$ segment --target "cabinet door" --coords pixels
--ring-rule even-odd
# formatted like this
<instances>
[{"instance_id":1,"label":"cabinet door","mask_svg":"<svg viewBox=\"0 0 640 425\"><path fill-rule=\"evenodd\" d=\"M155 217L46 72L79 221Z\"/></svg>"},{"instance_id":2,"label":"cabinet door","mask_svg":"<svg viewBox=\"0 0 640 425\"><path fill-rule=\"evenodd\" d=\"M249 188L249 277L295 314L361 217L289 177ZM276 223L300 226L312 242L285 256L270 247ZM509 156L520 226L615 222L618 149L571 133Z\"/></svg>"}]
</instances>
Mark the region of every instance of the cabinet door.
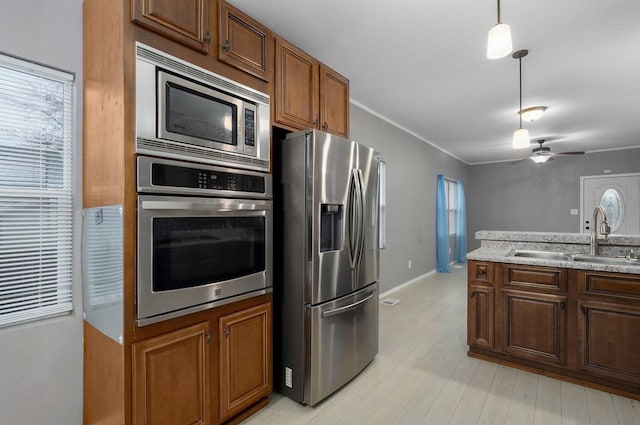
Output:
<instances>
[{"instance_id":1,"label":"cabinet door","mask_svg":"<svg viewBox=\"0 0 640 425\"><path fill-rule=\"evenodd\" d=\"M322 130L348 138L349 132L349 81L341 75L325 66L321 65L319 70L320 74L320 118Z\"/></svg>"},{"instance_id":2,"label":"cabinet door","mask_svg":"<svg viewBox=\"0 0 640 425\"><path fill-rule=\"evenodd\" d=\"M207 53L210 36L208 30L209 8L209 0L132 0L132 21L140 25L201 52Z\"/></svg>"},{"instance_id":3,"label":"cabinet door","mask_svg":"<svg viewBox=\"0 0 640 425\"><path fill-rule=\"evenodd\" d=\"M209 347L207 342L210 338L208 321L134 344L132 348L133 360L132 376L133 386L133 423L138 425L175 424L211 424L209 361Z\"/></svg>"},{"instance_id":4,"label":"cabinet door","mask_svg":"<svg viewBox=\"0 0 640 425\"><path fill-rule=\"evenodd\" d=\"M271 352L272 348L271 303L265 303L248 309L220 317L219 321L220 341L219 349L220 353L220 421L222 422L269 394L272 388L272 359Z\"/></svg>"},{"instance_id":5,"label":"cabinet door","mask_svg":"<svg viewBox=\"0 0 640 425\"><path fill-rule=\"evenodd\" d=\"M315 59L281 38L277 38L276 45L276 71L275 122L300 130L310 128L319 128L318 98L319 88L319 66Z\"/></svg>"},{"instance_id":6,"label":"cabinet door","mask_svg":"<svg viewBox=\"0 0 640 425\"><path fill-rule=\"evenodd\" d=\"M640 385L640 306L635 306L591 301L579 300L578 328L578 362L581 369L597 375L629 382Z\"/></svg>"},{"instance_id":7,"label":"cabinet door","mask_svg":"<svg viewBox=\"0 0 640 425\"><path fill-rule=\"evenodd\" d=\"M266 81L270 81L271 60L269 53L268 45L273 40L271 32L267 28L224 1L219 1L219 59L231 65Z\"/></svg>"},{"instance_id":8,"label":"cabinet door","mask_svg":"<svg viewBox=\"0 0 640 425\"><path fill-rule=\"evenodd\" d=\"M495 349L494 331L495 327L495 306L494 302L495 296L494 288L477 285L469 285L468 314L468 330L467 341L468 345L482 348Z\"/></svg>"},{"instance_id":9,"label":"cabinet door","mask_svg":"<svg viewBox=\"0 0 640 425\"><path fill-rule=\"evenodd\" d=\"M504 351L522 358L556 364L566 364L566 317L567 313L565 296L519 291L503 290L504 322Z\"/></svg>"}]
</instances>

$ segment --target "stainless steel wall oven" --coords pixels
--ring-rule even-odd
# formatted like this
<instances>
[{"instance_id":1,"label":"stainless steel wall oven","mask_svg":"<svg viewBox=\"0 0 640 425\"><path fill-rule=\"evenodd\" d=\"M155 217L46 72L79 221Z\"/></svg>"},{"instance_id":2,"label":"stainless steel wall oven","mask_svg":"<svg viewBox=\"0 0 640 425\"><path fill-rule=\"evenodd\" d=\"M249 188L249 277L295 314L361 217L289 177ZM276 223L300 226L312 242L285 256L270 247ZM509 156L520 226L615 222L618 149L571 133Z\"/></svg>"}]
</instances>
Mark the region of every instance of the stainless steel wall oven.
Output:
<instances>
[{"instance_id":1,"label":"stainless steel wall oven","mask_svg":"<svg viewBox=\"0 0 640 425\"><path fill-rule=\"evenodd\" d=\"M272 239L273 235L272 182L270 174L140 156L137 163L138 173L137 300L137 324L141 326L272 291Z\"/></svg>"}]
</instances>

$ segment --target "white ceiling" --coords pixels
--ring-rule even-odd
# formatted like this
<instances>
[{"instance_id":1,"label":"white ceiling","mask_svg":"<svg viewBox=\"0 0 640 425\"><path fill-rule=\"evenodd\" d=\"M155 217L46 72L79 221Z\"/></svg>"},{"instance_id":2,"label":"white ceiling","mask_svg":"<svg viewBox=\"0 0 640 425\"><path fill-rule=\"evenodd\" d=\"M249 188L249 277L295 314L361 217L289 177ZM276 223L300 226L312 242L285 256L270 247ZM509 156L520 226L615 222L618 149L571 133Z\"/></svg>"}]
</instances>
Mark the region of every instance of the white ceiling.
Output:
<instances>
[{"instance_id":1,"label":"white ceiling","mask_svg":"<svg viewBox=\"0 0 640 425\"><path fill-rule=\"evenodd\" d=\"M233 4L310 54L349 78L352 101L382 116L468 164L509 160L527 155L528 149L513 150L511 146L512 134L518 127L518 61L509 56L494 61L485 58L487 32L496 22L496 0L228 0ZM530 132L533 145L538 138L546 139L553 152L607 150L640 146L640 0L502 0L502 21L510 25L515 50L528 49L530 54L522 60L523 78L523 107L543 105L549 108L539 121L523 124Z\"/></svg>"}]
</instances>

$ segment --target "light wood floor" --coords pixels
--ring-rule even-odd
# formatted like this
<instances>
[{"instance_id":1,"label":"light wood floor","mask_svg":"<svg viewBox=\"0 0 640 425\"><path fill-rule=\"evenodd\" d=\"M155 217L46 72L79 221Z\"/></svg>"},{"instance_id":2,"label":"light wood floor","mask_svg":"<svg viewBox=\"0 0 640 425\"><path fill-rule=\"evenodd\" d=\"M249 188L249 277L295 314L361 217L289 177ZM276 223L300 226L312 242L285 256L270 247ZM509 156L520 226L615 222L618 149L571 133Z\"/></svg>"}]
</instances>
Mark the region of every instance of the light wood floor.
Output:
<instances>
[{"instance_id":1,"label":"light wood floor","mask_svg":"<svg viewBox=\"0 0 640 425\"><path fill-rule=\"evenodd\" d=\"M332 396L315 407L305 407L274 392L268 406L244 422L245 425L360 424L419 424L440 425L450 424L579 425L587 424L616 425L640 425L640 402L615 395L496 364L466 357L466 268L454 270L452 274L436 274L390 295L401 302L393 306L380 304L380 350L375 360L356 378Z\"/></svg>"}]
</instances>

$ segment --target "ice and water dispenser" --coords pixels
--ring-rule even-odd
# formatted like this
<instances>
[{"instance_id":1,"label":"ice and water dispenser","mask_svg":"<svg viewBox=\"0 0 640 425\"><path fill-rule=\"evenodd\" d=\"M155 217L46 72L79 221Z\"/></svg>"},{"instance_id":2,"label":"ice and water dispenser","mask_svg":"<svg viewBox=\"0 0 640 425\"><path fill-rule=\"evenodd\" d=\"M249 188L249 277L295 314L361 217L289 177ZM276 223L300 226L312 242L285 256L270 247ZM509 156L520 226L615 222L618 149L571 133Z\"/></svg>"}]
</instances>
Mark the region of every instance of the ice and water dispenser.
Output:
<instances>
[{"instance_id":1,"label":"ice and water dispenser","mask_svg":"<svg viewBox=\"0 0 640 425\"><path fill-rule=\"evenodd\" d=\"M342 249L344 231L343 230L343 205L339 204L321 204L321 225L320 233L321 237L320 244L320 252Z\"/></svg>"}]
</instances>

